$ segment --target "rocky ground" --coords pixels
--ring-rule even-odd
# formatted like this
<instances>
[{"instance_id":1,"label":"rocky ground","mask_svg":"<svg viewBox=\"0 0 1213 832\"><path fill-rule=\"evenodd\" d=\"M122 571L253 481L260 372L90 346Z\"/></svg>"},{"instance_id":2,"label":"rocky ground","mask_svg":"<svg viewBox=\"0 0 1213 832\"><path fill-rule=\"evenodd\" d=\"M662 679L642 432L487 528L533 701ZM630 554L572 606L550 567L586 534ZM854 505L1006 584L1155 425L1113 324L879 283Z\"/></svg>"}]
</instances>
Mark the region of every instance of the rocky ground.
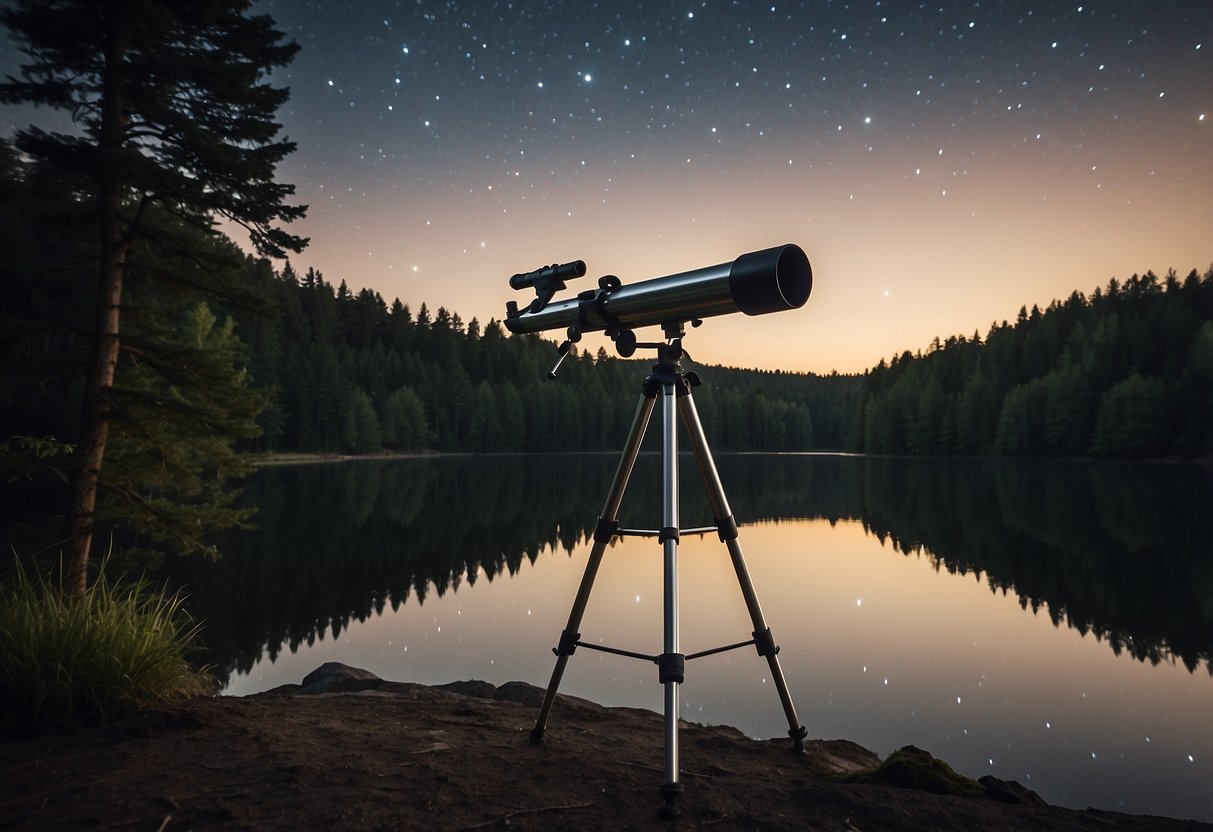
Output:
<instances>
[{"instance_id":1,"label":"rocky ground","mask_svg":"<svg viewBox=\"0 0 1213 832\"><path fill-rule=\"evenodd\" d=\"M557 699L542 746L528 740L543 692L529 685L465 682L439 687L385 682L337 667L335 676L308 676L307 683L253 696L200 699L108 726L0 740L0 829L254 830L523 829L1003 830L1213 830L1210 824L1049 806L1020 785L984 777L980 783L961 777L923 751L905 748L885 760L846 740L811 741L806 755L793 755L789 739L755 741L730 728L685 724L681 730L682 818L658 821L663 754L662 716L649 711L604 707L568 696Z\"/></svg>"}]
</instances>

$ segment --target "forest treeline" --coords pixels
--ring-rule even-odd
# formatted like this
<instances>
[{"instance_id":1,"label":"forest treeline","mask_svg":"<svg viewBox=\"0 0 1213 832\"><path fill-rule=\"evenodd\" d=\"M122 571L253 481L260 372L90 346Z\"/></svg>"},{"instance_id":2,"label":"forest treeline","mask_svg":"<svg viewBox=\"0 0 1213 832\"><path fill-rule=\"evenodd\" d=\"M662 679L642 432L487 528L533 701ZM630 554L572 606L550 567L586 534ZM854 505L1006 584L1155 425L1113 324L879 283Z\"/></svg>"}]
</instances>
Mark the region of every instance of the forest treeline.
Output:
<instances>
[{"instance_id":1,"label":"forest treeline","mask_svg":"<svg viewBox=\"0 0 1213 832\"><path fill-rule=\"evenodd\" d=\"M621 447L632 421L642 382L653 360L622 360L602 350L572 354L562 365L556 381L547 377L557 357L553 342L533 336L508 336L498 320L464 322L458 313L422 304L415 310L397 298L389 306L380 294L365 288L353 293L344 280L335 286L312 268L299 275L290 264L274 274L258 264L259 280L275 314L243 317L239 328L249 345L249 368L256 385L275 392L260 421L264 431L257 449L366 453L385 448L402 451L430 449L448 452L614 450ZM860 385L859 377L765 372L695 366L705 382L694 394L710 441L721 450L781 451L844 447Z\"/></svg>"},{"instance_id":2,"label":"forest treeline","mask_svg":"<svg viewBox=\"0 0 1213 832\"><path fill-rule=\"evenodd\" d=\"M1020 309L1016 322L995 324L984 337L936 339L926 354L905 352L888 363L882 361L865 375L861 405L855 412L850 444L854 451L878 454L1147 457L1199 457L1213 453L1213 271L1200 275L1194 270L1181 280L1173 270L1161 279L1151 272L1119 282L1115 277L1088 297L1077 291L1045 308Z\"/></svg>"}]
</instances>

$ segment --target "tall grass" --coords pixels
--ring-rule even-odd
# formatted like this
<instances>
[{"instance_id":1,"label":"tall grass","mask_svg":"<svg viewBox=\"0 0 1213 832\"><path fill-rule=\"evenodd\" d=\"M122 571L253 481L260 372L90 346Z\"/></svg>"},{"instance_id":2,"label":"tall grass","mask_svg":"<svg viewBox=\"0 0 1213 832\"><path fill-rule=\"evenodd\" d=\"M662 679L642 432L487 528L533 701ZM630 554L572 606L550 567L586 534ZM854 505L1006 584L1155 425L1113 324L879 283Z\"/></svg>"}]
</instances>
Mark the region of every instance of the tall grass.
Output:
<instances>
[{"instance_id":1,"label":"tall grass","mask_svg":"<svg viewBox=\"0 0 1213 832\"><path fill-rule=\"evenodd\" d=\"M83 597L67 597L56 582L38 573L31 575L19 563L0 589L0 720L37 724L96 719L107 721L142 708L213 692L214 682L207 674L193 670L185 658L198 629L181 605L181 597L152 589L146 580L122 582L100 577Z\"/></svg>"}]
</instances>

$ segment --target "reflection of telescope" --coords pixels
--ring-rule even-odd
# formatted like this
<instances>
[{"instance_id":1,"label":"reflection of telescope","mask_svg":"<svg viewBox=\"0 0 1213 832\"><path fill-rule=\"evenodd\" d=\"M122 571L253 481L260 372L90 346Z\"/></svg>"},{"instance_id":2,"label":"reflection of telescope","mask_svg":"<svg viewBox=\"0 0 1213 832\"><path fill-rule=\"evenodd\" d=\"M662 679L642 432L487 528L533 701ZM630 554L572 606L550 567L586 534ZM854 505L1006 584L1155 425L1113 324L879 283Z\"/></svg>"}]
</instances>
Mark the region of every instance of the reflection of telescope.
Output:
<instances>
[{"instance_id":1,"label":"reflection of telescope","mask_svg":"<svg viewBox=\"0 0 1213 832\"><path fill-rule=\"evenodd\" d=\"M598 290L583 291L575 298L553 302L550 293L543 293L522 312L514 302L507 304L506 328L513 333L534 333L550 329L569 328L569 341L577 341L583 332L602 331L614 338L617 333L651 325L670 325L738 312L757 315L799 308L807 301L812 287L812 270L805 252L793 243L741 255L732 262L624 285L614 276L601 277ZM583 261L560 267L550 267L510 278L510 285L517 290L534 284L532 276L558 268L563 269L580 264L584 274ZM616 337L621 352L626 355L624 344Z\"/></svg>"}]
</instances>

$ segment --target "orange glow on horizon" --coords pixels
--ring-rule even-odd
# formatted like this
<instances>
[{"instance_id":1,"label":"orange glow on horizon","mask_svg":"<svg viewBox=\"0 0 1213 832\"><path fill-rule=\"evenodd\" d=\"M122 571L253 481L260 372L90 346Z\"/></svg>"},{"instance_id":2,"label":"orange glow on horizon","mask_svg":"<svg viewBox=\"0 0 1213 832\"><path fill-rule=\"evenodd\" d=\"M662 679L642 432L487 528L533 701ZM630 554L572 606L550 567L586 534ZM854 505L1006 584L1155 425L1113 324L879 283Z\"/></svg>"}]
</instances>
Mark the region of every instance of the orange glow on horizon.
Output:
<instances>
[{"instance_id":1,"label":"orange glow on horizon","mask_svg":"<svg viewBox=\"0 0 1213 832\"><path fill-rule=\"evenodd\" d=\"M698 362L774 370L857 373L905 350L924 350L934 337L985 335L992 323L1013 319L1021 306L1041 305L1149 270L1205 271L1213 260L1207 233L1213 226L1213 133L1203 124L1195 138L1208 152L1197 162L1191 140L1152 154L1188 159L1194 170L1152 170L1140 161L1134 142L1074 153L1059 141L1043 152L1010 137L923 171L922 150L911 148L862 176L811 162L780 169L763 160L724 160L655 178L645 169L610 173L610 192L600 200L584 201L580 184L548 184L533 198L534 172L510 179L483 170L483 186L469 189L440 184L406 198L375 183L336 206L313 200L311 215L294 230L315 240L296 261L297 267L315 266L330 281L374 288L390 303L397 296L415 309L422 303L458 312L465 321L502 319L506 300L527 300L505 284L509 275L553 262L584 259L590 267L586 277L569 285L568 295L593 286L599 274L617 274L627 283L732 260L741 253L792 241L804 247L814 268L814 290L805 308L753 320L741 315L710 319L688 335L687 346ZM610 342L591 334L581 346L592 351ZM334 235L334 222L352 230Z\"/></svg>"}]
</instances>

